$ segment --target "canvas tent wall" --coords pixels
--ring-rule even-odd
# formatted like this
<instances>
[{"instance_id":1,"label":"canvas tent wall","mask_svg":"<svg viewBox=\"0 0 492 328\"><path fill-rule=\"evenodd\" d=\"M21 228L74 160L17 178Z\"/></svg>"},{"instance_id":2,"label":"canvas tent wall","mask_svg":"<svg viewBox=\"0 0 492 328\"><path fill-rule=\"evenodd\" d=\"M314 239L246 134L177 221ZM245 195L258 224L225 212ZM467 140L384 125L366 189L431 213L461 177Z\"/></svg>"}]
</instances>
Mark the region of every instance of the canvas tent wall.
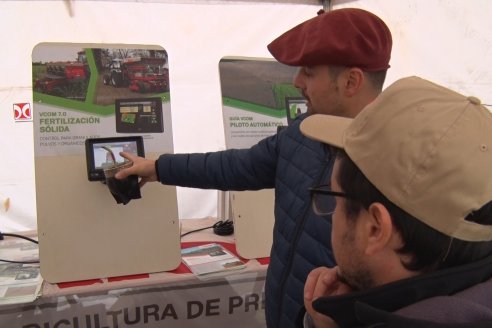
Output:
<instances>
[{"instance_id":1,"label":"canvas tent wall","mask_svg":"<svg viewBox=\"0 0 492 328\"><path fill-rule=\"evenodd\" d=\"M0 63L0 148L2 152L2 163L0 173L0 231L30 230L36 228L32 122L15 123L13 116L13 104L32 103L32 87L31 54L34 47L41 42L156 45L164 47L169 53L174 148L176 152L198 152L224 149L225 143L222 122L220 83L218 66L221 58L229 56L271 57L266 48L268 43L286 30L315 15L322 6L320 1L127 1L0 1L2 59ZM492 69L489 58L492 54L492 22L488 16L492 9L492 2L485 0L462 1L458 0L368 0L350 1L331 1L334 9L345 7L358 7L374 12L386 21L393 33L394 47L387 84L403 76L418 75L479 98L486 104L491 104ZM212 216L217 214L217 192L178 188L179 213L181 218Z\"/></svg>"}]
</instances>

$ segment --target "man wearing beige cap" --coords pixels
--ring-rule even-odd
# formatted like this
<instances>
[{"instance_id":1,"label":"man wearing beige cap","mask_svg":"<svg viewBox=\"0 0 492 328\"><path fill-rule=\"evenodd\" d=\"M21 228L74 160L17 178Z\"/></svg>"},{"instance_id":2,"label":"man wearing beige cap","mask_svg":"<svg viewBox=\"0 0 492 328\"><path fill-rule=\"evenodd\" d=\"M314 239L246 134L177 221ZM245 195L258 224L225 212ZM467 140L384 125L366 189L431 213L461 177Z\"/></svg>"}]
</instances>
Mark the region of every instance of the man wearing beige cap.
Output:
<instances>
[{"instance_id":1,"label":"man wearing beige cap","mask_svg":"<svg viewBox=\"0 0 492 328\"><path fill-rule=\"evenodd\" d=\"M317 184L329 174L331 169L325 163L333 163L332 155L328 147L303 136L299 129L299 124L307 115L302 115L287 128L276 134L261 141L249 149L234 149L203 154L164 154L157 161L144 159L125 154L121 154L134 162L134 166L122 172L117 177L122 178L131 174L140 175L142 184L148 181L158 181L165 184L189 187L228 190L255 190L275 187L275 221L272 247L265 286L265 297L266 319L268 327L293 328L299 311L303 305L303 290L306 277L313 268L320 266L334 266L334 262L329 234L331 227L331 218L320 218L311 210L309 188ZM348 8L323 13L289 30L268 45L269 51L280 63L300 67L294 83L306 98L309 113L321 113L353 117L367 104L373 100L381 91L389 64L392 44L391 33L383 21L375 15L364 10Z\"/></svg>"},{"instance_id":2,"label":"man wearing beige cap","mask_svg":"<svg viewBox=\"0 0 492 328\"><path fill-rule=\"evenodd\" d=\"M336 206L332 215L333 225L331 237L337 268L317 268L310 273L305 285L305 305L309 315L305 317L305 326L330 327L492 327L492 114L474 97L467 97L418 77L410 77L399 80L390 86L354 119L323 115L314 115L302 121L301 130L306 136L338 148L332 178L311 189L314 209L320 215L327 214L333 210L326 197L335 196Z\"/></svg>"}]
</instances>

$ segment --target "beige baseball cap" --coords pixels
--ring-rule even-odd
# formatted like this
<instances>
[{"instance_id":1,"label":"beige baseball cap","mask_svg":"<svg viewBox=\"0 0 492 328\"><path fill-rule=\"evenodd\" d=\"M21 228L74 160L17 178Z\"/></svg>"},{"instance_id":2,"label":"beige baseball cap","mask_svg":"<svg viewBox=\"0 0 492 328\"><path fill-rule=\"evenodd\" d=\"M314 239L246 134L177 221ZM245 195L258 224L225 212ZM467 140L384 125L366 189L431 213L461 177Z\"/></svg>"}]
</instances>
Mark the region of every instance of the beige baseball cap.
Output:
<instances>
[{"instance_id":1,"label":"beige baseball cap","mask_svg":"<svg viewBox=\"0 0 492 328\"><path fill-rule=\"evenodd\" d=\"M467 241L492 241L492 227L468 221L463 218L492 200L492 114L474 97L467 97L451 90L418 77L407 77L397 81L385 90L354 119L318 114L306 118L301 125L301 132L308 137L343 149L368 179L392 202L424 223L448 236Z\"/></svg>"}]
</instances>

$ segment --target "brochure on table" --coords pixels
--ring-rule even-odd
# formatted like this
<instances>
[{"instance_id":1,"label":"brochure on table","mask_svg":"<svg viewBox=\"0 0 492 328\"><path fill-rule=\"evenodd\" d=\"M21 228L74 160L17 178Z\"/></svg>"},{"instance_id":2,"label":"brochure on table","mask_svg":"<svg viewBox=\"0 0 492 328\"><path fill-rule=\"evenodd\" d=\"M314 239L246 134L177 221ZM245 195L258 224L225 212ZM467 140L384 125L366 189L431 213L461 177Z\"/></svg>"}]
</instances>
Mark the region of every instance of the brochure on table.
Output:
<instances>
[{"instance_id":1,"label":"brochure on table","mask_svg":"<svg viewBox=\"0 0 492 328\"><path fill-rule=\"evenodd\" d=\"M19 238L6 237L0 244L0 258L9 261L24 262L26 263L14 263L0 262L0 305L9 304L13 304L30 303L40 296L43 280L40 273L39 263L29 263L32 262L38 262L39 258L38 253L38 245L30 241Z\"/></svg>"},{"instance_id":2,"label":"brochure on table","mask_svg":"<svg viewBox=\"0 0 492 328\"><path fill-rule=\"evenodd\" d=\"M236 256L219 244L215 243L211 243L209 244L201 245L182 249L181 253L183 262L190 270L194 274L200 279L209 279L215 277L223 276L231 274L231 272L245 268L245 263L243 262Z\"/></svg>"},{"instance_id":3,"label":"brochure on table","mask_svg":"<svg viewBox=\"0 0 492 328\"><path fill-rule=\"evenodd\" d=\"M142 136L146 157L151 158L165 152L172 153L173 149L167 56L166 50L159 46L56 43L40 43L32 50L34 152L35 158L36 188L41 274L49 282L71 281L170 270L176 268L180 261L179 227L175 187L150 184L141 189L141 199L133 199L127 205L117 204L107 186L99 181L88 181L85 147L86 138L110 138L128 136Z\"/></svg>"},{"instance_id":4,"label":"brochure on table","mask_svg":"<svg viewBox=\"0 0 492 328\"><path fill-rule=\"evenodd\" d=\"M284 65L272 59L261 58L225 57L220 61L219 66L223 106L223 119L226 145L227 149L238 148L249 148L264 138L275 134L280 129L288 125L296 116L306 111L305 103L299 92L292 84L297 68ZM228 197L222 197L223 201L219 201L219 213L226 218L233 216L235 227L235 235L238 254L245 258L268 257L270 252L273 224L273 190L230 192ZM242 210L248 208L247 212Z\"/></svg>"}]
</instances>

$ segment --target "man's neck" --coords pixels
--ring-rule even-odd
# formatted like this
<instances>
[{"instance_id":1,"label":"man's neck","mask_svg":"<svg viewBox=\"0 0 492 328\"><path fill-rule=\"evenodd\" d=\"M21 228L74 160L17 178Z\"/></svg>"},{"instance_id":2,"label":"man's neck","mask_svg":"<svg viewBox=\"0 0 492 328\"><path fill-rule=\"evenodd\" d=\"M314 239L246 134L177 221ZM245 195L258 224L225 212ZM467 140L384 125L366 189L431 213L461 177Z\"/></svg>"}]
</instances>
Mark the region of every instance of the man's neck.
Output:
<instances>
[{"instance_id":1,"label":"man's neck","mask_svg":"<svg viewBox=\"0 0 492 328\"><path fill-rule=\"evenodd\" d=\"M366 94L359 97L354 98L350 99L350 104L347 111L347 117L351 118L355 118L367 105L374 101L374 99L378 96L373 93L366 92Z\"/></svg>"}]
</instances>

